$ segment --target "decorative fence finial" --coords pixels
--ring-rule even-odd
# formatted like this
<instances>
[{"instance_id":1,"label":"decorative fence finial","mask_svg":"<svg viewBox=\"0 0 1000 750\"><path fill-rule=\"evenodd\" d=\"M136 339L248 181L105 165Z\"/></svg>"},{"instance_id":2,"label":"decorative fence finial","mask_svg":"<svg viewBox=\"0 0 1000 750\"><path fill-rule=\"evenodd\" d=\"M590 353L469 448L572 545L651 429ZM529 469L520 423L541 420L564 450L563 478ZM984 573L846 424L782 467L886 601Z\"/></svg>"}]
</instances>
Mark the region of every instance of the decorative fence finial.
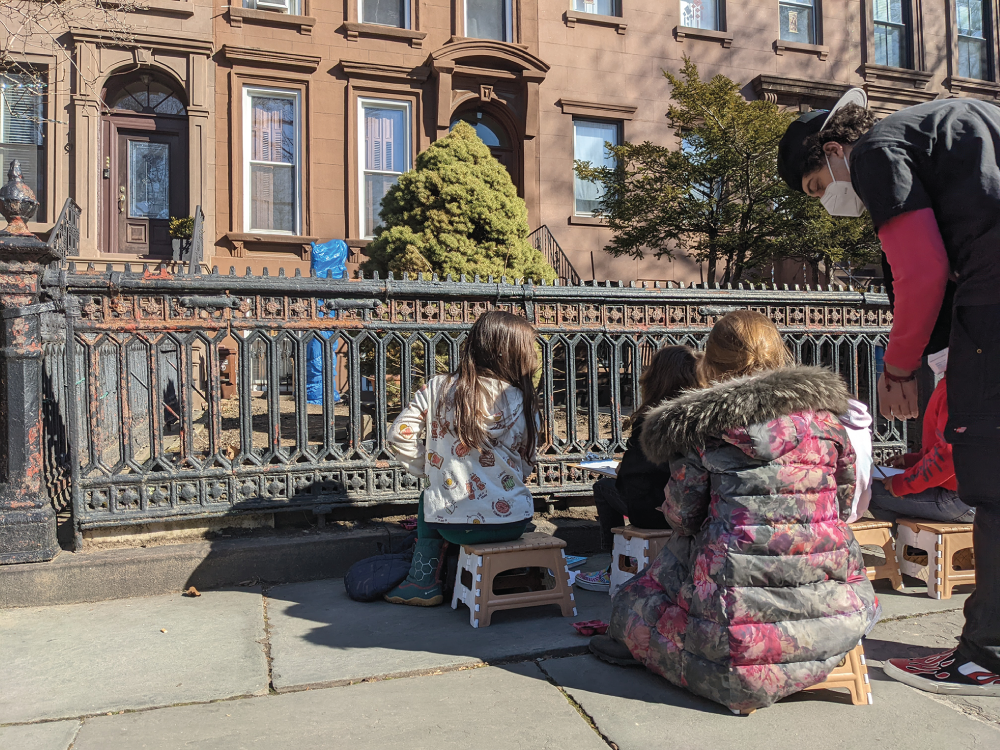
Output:
<instances>
[{"instance_id":1,"label":"decorative fence finial","mask_svg":"<svg viewBox=\"0 0 1000 750\"><path fill-rule=\"evenodd\" d=\"M31 218L37 209L38 203L32 190L24 183L19 161L15 159L11 163L7 175L7 182L0 190L0 213L9 223L0 235L33 236L26 226L25 221Z\"/></svg>"}]
</instances>

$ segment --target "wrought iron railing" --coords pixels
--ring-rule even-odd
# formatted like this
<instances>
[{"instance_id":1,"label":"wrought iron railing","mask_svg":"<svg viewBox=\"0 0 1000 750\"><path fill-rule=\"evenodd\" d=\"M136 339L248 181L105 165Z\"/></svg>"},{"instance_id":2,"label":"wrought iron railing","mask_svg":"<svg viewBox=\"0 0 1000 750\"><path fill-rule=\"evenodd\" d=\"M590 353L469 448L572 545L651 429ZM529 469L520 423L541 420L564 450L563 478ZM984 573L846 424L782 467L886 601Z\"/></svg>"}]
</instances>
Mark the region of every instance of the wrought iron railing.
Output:
<instances>
[{"instance_id":1,"label":"wrought iron railing","mask_svg":"<svg viewBox=\"0 0 1000 750\"><path fill-rule=\"evenodd\" d=\"M549 264L556 272L557 277L562 285L577 285L581 284L581 278L569 259L546 225L543 225L529 234L528 239L534 248L543 254Z\"/></svg>"},{"instance_id":2,"label":"wrought iron railing","mask_svg":"<svg viewBox=\"0 0 1000 750\"><path fill-rule=\"evenodd\" d=\"M386 446L386 427L425 379L456 366L463 340L475 319L490 308L524 315L536 325L543 358L541 381L544 428L532 490L538 497L588 493L594 477L574 466L589 453L608 455L623 451L622 418L638 404L641 364L665 342L701 347L715 319L732 308L752 308L776 321L798 361L828 365L842 373L861 400L873 407L877 366L892 319L884 295L829 290L792 291L759 285L736 289L626 286L619 283L577 286L512 285L505 282L375 279L344 281L302 277L201 274L172 276L167 271L84 272L71 265L65 272L49 271L44 280L59 293L67 311L65 347L57 339L45 348L46 372L52 389L66 393L58 405L68 428L69 465L76 529L287 509L413 502L420 483L397 464ZM906 444L903 424L877 421L876 452L896 451ZM322 352L313 371L322 397L309 402L309 349Z\"/></svg>"}]
</instances>

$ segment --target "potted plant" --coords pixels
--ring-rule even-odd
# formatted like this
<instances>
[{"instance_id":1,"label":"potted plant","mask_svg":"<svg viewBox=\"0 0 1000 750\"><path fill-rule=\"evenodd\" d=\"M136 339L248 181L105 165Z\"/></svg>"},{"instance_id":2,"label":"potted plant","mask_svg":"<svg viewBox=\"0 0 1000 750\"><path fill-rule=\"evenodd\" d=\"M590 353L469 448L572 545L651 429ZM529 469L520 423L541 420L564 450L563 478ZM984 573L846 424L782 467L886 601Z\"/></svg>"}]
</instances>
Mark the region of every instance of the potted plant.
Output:
<instances>
[{"instance_id":1,"label":"potted plant","mask_svg":"<svg viewBox=\"0 0 1000 750\"><path fill-rule=\"evenodd\" d=\"M181 218L171 217L168 226L173 252L176 259L179 255L188 251L190 247L193 232L194 220L193 215Z\"/></svg>"}]
</instances>

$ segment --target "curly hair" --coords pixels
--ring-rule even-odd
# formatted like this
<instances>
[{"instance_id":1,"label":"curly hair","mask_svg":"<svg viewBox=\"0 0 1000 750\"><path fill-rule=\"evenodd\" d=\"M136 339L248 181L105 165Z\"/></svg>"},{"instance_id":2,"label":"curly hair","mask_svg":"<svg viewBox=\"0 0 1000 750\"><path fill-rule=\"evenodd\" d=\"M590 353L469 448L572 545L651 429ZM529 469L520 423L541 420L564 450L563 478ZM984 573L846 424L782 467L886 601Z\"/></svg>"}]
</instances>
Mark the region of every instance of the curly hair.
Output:
<instances>
[{"instance_id":1,"label":"curly hair","mask_svg":"<svg viewBox=\"0 0 1000 750\"><path fill-rule=\"evenodd\" d=\"M869 110L856 104L848 104L835 114L827 125L820 132L808 137L804 144L806 149L804 166L802 174L808 174L825 165L824 145L829 142L835 142L845 145L854 143L876 123L877 119Z\"/></svg>"}]
</instances>

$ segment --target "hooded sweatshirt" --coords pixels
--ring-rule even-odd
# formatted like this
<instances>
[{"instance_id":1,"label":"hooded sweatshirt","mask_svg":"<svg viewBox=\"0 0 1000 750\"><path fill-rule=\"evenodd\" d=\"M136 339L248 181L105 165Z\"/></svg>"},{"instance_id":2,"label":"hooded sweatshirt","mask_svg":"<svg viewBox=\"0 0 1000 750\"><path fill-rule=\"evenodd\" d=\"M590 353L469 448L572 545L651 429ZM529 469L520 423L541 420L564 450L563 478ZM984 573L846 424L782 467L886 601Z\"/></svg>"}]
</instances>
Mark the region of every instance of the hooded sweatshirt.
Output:
<instances>
[{"instance_id":1,"label":"hooded sweatshirt","mask_svg":"<svg viewBox=\"0 0 1000 750\"><path fill-rule=\"evenodd\" d=\"M424 498L425 521L432 523L475 524L505 524L531 519L534 511L533 497L525 482L532 472L535 446L528 446L523 394L518 387L493 379L478 379L481 386L480 413L485 432L485 445L473 449L457 440L452 375L439 375L418 390L410 404L401 412L388 432L387 443L410 474L429 479Z\"/></svg>"},{"instance_id":2,"label":"hooded sweatshirt","mask_svg":"<svg viewBox=\"0 0 1000 750\"><path fill-rule=\"evenodd\" d=\"M847 520L848 523L853 523L863 516L869 506L871 494L873 456L871 426L873 421L866 405L854 399L848 399L849 411L839 416L839 420L846 430L856 456L855 467L856 484L851 513Z\"/></svg>"}]
</instances>

